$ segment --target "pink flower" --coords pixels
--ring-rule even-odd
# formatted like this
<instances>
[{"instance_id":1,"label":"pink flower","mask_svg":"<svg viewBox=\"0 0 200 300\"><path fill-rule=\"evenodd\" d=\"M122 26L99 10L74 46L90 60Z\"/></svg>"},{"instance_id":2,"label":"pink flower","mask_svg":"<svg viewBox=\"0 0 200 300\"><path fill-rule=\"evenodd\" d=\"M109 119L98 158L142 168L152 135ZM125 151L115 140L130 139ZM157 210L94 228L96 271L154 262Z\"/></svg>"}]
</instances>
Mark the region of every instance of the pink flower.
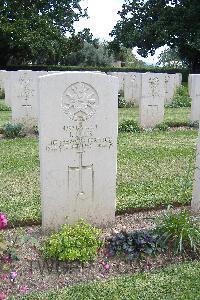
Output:
<instances>
[{"instance_id":1,"label":"pink flower","mask_svg":"<svg viewBox=\"0 0 200 300\"><path fill-rule=\"evenodd\" d=\"M14 271L10 273L10 278L11 282L14 282L17 276L17 272Z\"/></svg>"},{"instance_id":2,"label":"pink flower","mask_svg":"<svg viewBox=\"0 0 200 300\"><path fill-rule=\"evenodd\" d=\"M103 266L105 270L109 270L110 269L110 265L107 263L105 264L103 265L105 266Z\"/></svg>"},{"instance_id":3,"label":"pink flower","mask_svg":"<svg viewBox=\"0 0 200 300\"><path fill-rule=\"evenodd\" d=\"M6 298L6 294L4 292L0 292L0 300L5 300Z\"/></svg>"},{"instance_id":4,"label":"pink flower","mask_svg":"<svg viewBox=\"0 0 200 300\"><path fill-rule=\"evenodd\" d=\"M19 290L21 293L25 293L30 289L26 286L21 286L19 289Z\"/></svg>"},{"instance_id":5,"label":"pink flower","mask_svg":"<svg viewBox=\"0 0 200 300\"><path fill-rule=\"evenodd\" d=\"M8 221L6 217L3 213L0 213L0 230L6 228L8 223Z\"/></svg>"},{"instance_id":6,"label":"pink flower","mask_svg":"<svg viewBox=\"0 0 200 300\"><path fill-rule=\"evenodd\" d=\"M4 273L1 277L2 281L6 281L7 279L7 275L5 274Z\"/></svg>"}]
</instances>

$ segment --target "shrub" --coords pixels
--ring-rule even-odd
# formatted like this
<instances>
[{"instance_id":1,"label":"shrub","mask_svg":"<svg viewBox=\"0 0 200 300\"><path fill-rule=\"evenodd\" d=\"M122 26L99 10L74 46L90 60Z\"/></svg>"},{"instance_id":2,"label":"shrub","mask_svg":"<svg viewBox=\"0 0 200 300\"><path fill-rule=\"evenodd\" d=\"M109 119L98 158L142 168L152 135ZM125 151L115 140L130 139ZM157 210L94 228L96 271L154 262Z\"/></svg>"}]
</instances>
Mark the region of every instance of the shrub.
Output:
<instances>
[{"instance_id":1,"label":"shrub","mask_svg":"<svg viewBox=\"0 0 200 300\"><path fill-rule=\"evenodd\" d=\"M161 131L167 131L169 127L167 123L163 122L163 123L158 124L154 127L157 129Z\"/></svg>"},{"instance_id":2,"label":"shrub","mask_svg":"<svg viewBox=\"0 0 200 300\"><path fill-rule=\"evenodd\" d=\"M2 234L0 234L0 256L2 256L4 252L7 248L7 244ZM8 223L8 221L6 217L3 213L0 213L0 230L2 230L6 228Z\"/></svg>"},{"instance_id":3,"label":"shrub","mask_svg":"<svg viewBox=\"0 0 200 300\"><path fill-rule=\"evenodd\" d=\"M144 255L149 255L154 254L157 250L157 239L158 239L157 235L153 233L154 232L149 230L146 230L142 231L136 231L127 233L125 232L121 232L112 237L107 239L106 243L106 247L108 252L111 256L118 254L116 253L121 253L125 254L127 259L130 260L134 260L132 259L138 258Z\"/></svg>"},{"instance_id":4,"label":"shrub","mask_svg":"<svg viewBox=\"0 0 200 300\"><path fill-rule=\"evenodd\" d=\"M119 128L119 132L140 132L141 130L138 124L136 124L138 123L132 120L127 120L125 121L120 124L118 130Z\"/></svg>"},{"instance_id":5,"label":"shrub","mask_svg":"<svg viewBox=\"0 0 200 300\"><path fill-rule=\"evenodd\" d=\"M189 127L195 128L199 128L199 121L190 121L189 123Z\"/></svg>"},{"instance_id":6,"label":"shrub","mask_svg":"<svg viewBox=\"0 0 200 300\"><path fill-rule=\"evenodd\" d=\"M126 106L126 102L124 97L120 95L118 97L118 108L125 108Z\"/></svg>"},{"instance_id":7,"label":"shrub","mask_svg":"<svg viewBox=\"0 0 200 300\"><path fill-rule=\"evenodd\" d=\"M11 111L11 108L7 105L4 103L0 102L0 111Z\"/></svg>"},{"instance_id":8,"label":"shrub","mask_svg":"<svg viewBox=\"0 0 200 300\"><path fill-rule=\"evenodd\" d=\"M5 98L5 94L4 90L0 88L0 99L4 99Z\"/></svg>"},{"instance_id":9,"label":"shrub","mask_svg":"<svg viewBox=\"0 0 200 300\"><path fill-rule=\"evenodd\" d=\"M3 130L5 137L10 138L20 137L24 137L26 135L25 133L25 129L24 125L20 123L15 123L17 124L13 123L14 124L10 123L8 123L4 125Z\"/></svg>"},{"instance_id":10,"label":"shrub","mask_svg":"<svg viewBox=\"0 0 200 300\"><path fill-rule=\"evenodd\" d=\"M165 249L169 247L177 253L183 254L185 252L190 253L194 252L198 252L200 248L200 229L198 219L192 216L190 212L185 209L177 213L173 212L169 205L167 212L160 217L156 221L157 225L155 229L155 233L159 235L158 243L161 248Z\"/></svg>"},{"instance_id":11,"label":"shrub","mask_svg":"<svg viewBox=\"0 0 200 300\"><path fill-rule=\"evenodd\" d=\"M47 258L52 258L57 259L61 261L74 261L87 262L94 259L96 257L97 251L102 245L104 243L100 239L100 235L101 231L95 228L81 220L77 224L73 225L66 225L66 224L61 227L61 231L50 236L45 242L42 248L42 251L46 259Z\"/></svg>"},{"instance_id":12,"label":"shrub","mask_svg":"<svg viewBox=\"0 0 200 300\"><path fill-rule=\"evenodd\" d=\"M183 86L179 86L181 87L178 87L175 94L173 98L172 104L169 106L172 107L176 108L183 107L190 107L191 105L191 98L189 96L187 87Z\"/></svg>"}]
</instances>

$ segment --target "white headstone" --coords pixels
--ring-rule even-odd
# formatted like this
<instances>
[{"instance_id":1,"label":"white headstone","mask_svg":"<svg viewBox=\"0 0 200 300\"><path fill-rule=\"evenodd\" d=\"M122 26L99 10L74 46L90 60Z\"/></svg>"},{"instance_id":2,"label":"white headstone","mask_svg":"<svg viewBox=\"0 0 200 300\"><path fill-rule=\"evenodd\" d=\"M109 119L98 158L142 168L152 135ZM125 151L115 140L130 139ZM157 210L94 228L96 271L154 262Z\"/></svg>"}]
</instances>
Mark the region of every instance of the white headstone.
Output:
<instances>
[{"instance_id":1,"label":"white headstone","mask_svg":"<svg viewBox=\"0 0 200 300\"><path fill-rule=\"evenodd\" d=\"M124 77L124 96L125 100L127 103L131 103L137 105L139 105L141 97L142 73L136 72L131 72L129 73L127 72Z\"/></svg>"},{"instance_id":2,"label":"white headstone","mask_svg":"<svg viewBox=\"0 0 200 300\"><path fill-rule=\"evenodd\" d=\"M127 73L123 72L109 72L106 74L117 77L119 80L119 87L118 91L121 92L125 93L124 92L125 76Z\"/></svg>"},{"instance_id":3,"label":"white headstone","mask_svg":"<svg viewBox=\"0 0 200 300\"><path fill-rule=\"evenodd\" d=\"M200 133L199 131L199 136L197 146L196 162L195 167L196 165L195 172L193 186L193 192L191 205L193 210L196 212L200 212Z\"/></svg>"},{"instance_id":4,"label":"white headstone","mask_svg":"<svg viewBox=\"0 0 200 300\"><path fill-rule=\"evenodd\" d=\"M139 122L141 127L144 128L151 128L155 127L155 125L163 122L164 118L164 101L165 97L164 86L164 74L154 73L144 73L146 74L142 74L142 84L141 99L139 107Z\"/></svg>"},{"instance_id":5,"label":"white headstone","mask_svg":"<svg viewBox=\"0 0 200 300\"><path fill-rule=\"evenodd\" d=\"M6 104L11 106L11 86L12 88L11 77L12 71L6 71L5 75L4 76L4 86L5 98L5 102Z\"/></svg>"},{"instance_id":6,"label":"white headstone","mask_svg":"<svg viewBox=\"0 0 200 300\"><path fill-rule=\"evenodd\" d=\"M40 77L39 81L40 101L40 157L41 179L42 217L43 229L56 228L66 222L72 224L81 218L93 224L104 225L113 222L115 216L116 182L117 141L118 89L118 79L114 77L98 73L88 72L67 72L63 73L55 74Z\"/></svg>"},{"instance_id":7,"label":"white headstone","mask_svg":"<svg viewBox=\"0 0 200 300\"><path fill-rule=\"evenodd\" d=\"M190 96L192 99L191 106L191 110L190 119L192 122L200 120L200 74L191 74L190 73L188 82L189 86L189 92Z\"/></svg>"},{"instance_id":8,"label":"white headstone","mask_svg":"<svg viewBox=\"0 0 200 300\"><path fill-rule=\"evenodd\" d=\"M0 70L0 89L4 90L5 81L6 77L6 73L8 73L4 70Z\"/></svg>"},{"instance_id":9,"label":"white headstone","mask_svg":"<svg viewBox=\"0 0 200 300\"><path fill-rule=\"evenodd\" d=\"M20 122L32 124L37 124L38 120L38 108L39 110L37 82L38 77L47 73L45 72L41 72L26 70L27 71L16 71L11 73L11 91L10 95L11 99L12 115L12 122Z\"/></svg>"}]
</instances>

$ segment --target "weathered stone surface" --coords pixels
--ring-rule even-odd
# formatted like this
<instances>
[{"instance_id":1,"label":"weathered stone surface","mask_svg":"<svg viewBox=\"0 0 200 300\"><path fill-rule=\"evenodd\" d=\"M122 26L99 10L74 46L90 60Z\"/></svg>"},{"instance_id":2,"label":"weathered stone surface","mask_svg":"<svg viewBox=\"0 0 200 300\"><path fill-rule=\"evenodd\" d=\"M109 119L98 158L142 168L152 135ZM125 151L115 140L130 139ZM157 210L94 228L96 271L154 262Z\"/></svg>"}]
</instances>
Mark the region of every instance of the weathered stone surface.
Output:
<instances>
[{"instance_id":1,"label":"weathered stone surface","mask_svg":"<svg viewBox=\"0 0 200 300\"><path fill-rule=\"evenodd\" d=\"M189 77L188 81L189 89L189 94L192 99L191 106L191 108L190 121L194 122L200 120L200 74L190 74Z\"/></svg>"},{"instance_id":2,"label":"weathered stone surface","mask_svg":"<svg viewBox=\"0 0 200 300\"><path fill-rule=\"evenodd\" d=\"M67 223L72 224L81 218L93 224L104 225L113 222L115 215L116 181L117 137L117 119L118 111L117 107L118 85L118 79L114 77L98 73L88 72L67 72L63 73L55 74L40 77L39 81L40 99L40 156L41 178L42 213L42 223L44 229L53 228L58 228L60 224Z\"/></svg>"},{"instance_id":3,"label":"weathered stone surface","mask_svg":"<svg viewBox=\"0 0 200 300\"><path fill-rule=\"evenodd\" d=\"M12 115L12 122L20 122L27 123L37 124L38 120L38 105L39 107L38 98L38 94L37 81L38 77L47 73L45 72L40 72L32 71L26 70L28 71L16 71L11 73L10 78L10 92L9 94L11 99Z\"/></svg>"},{"instance_id":4,"label":"weathered stone surface","mask_svg":"<svg viewBox=\"0 0 200 300\"><path fill-rule=\"evenodd\" d=\"M129 103L133 104L137 106L139 105L141 97L142 79L142 73L130 72L131 73L126 73L124 76L124 97L126 102Z\"/></svg>"},{"instance_id":5,"label":"weathered stone surface","mask_svg":"<svg viewBox=\"0 0 200 300\"><path fill-rule=\"evenodd\" d=\"M182 74L178 73L174 74L164 74L164 80L165 98L165 104L171 104L176 91L179 86L181 85L182 81Z\"/></svg>"},{"instance_id":6,"label":"weathered stone surface","mask_svg":"<svg viewBox=\"0 0 200 300\"><path fill-rule=\"evenodd\" d=\"M154 73L144 73L146 74L142 74L142 84L141 99L139 107L139 122L141 127L146 128L151 128L155 127L155 125L163 122L164 118L164 101L165 97L164 86L164 74Z\"/></svg>"},{"instance_id":7,"label":"weathered stone surface","mask_svg":"<svg viewBox=\"0 0 200 300\"><path fill-rule=\"evenodd\" d=\"M196 161L195 168L196 166L195 171L193 186L193 192L191 205L193 210L196 212L200 212L200 133L199 131L199 136L197 146Z\"/></svg>"}]
</instances>

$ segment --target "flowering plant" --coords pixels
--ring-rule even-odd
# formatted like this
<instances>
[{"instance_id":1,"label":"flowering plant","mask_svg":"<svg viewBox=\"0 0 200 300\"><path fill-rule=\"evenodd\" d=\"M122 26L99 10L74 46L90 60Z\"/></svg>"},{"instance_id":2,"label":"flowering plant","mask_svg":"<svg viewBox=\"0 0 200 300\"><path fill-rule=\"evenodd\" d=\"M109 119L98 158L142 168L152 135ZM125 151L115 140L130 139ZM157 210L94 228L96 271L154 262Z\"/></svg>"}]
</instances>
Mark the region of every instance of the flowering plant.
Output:
<instances>
[{"instance_id":1,"label":"flowering plant","mask_svg":"<svg viewBox=\"0 0 200 300\"><path fill-rule=\"evenodd\" d=\"M6 217L3 213L0 213L0 230L3 229L5 229L7 227L8 223L8 221Z\"/></svg>"}]
</instances>

